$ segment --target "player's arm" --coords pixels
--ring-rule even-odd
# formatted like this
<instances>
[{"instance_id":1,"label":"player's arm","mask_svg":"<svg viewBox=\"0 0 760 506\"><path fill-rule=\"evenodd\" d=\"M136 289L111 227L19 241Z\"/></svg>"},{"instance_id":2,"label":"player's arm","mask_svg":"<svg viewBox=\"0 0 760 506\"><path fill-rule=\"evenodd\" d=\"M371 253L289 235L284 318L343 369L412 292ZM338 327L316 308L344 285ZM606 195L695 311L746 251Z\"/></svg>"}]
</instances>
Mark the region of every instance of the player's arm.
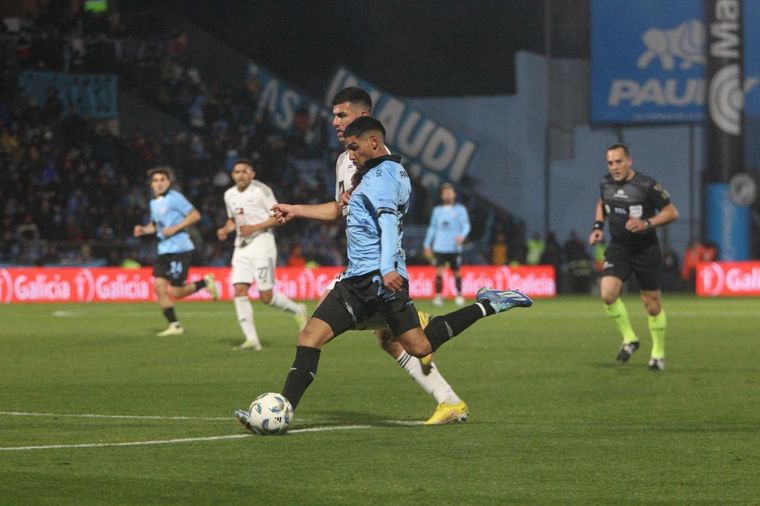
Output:
<instances>
[{"instance_id":1,"label":"player's arm","mask_svg":"<svg viewBox=\"0 0 760 506\"><path fill-rule=\"evenodd\" d=\"M466 207L462 206L460 209L461 213L460 219L462 224L462 228L460 234L455 238L457 245L462 245L465 241L471 230L471 225L469 219L468 213Z\"/></svg>"},{"instance_id":2,"label":"player's arm","mask_svg":"<svg viewBox=\"0 0 760 506\"><path fill-rule=\"evenodd\" d=\"M604 233L603 229L605 216L604 215L604 211L602 199L600 198L597 202L595 210L595 215L593 227L592 231L589 236L589 244L593 245L601 241L604 237Z\"/></svg>"},{"instance_id":3,"label":"player's arm","mask_svg":"<svg viewBox=\"0 0 760 506\"><path fill-rule=\"evenodd\" d=\"M174 235L189 227L201 220L201 214L197 209L193 208L184 218L179 224L173 226L165 227L162 231L162 235L165 237L169 237Z\"/></svg>"},{"instance_id":4,"label":"player's arm","mask_svg":"<svg viewBox=\"0 0 760 506\"><path fill-rule=\"evenodd\" d=\"M155 223L151 222L145 225L135 225L133 232L133 237L139 237L143 235L150 235L156 233L156 228Z\"/></svg>"},{"instance_id":5,"label":"player's arm","mask_svg":"<svg viewBox=\"0 0 760 506\"><path fill-rule=\"evenodd\" d=\"M342 217L338 201L332 201L321 204L286 204L278 203L271 207L274 217L278 223L283 224L288 222L295 218L311 219L321 221L335 221Z\"/></svg>"},{"instance_id":6,"label":"player's arm","mask_svg":"<svg viewBox=\"0 0 760 506\"><path fill-rule=\"evenodd\" d=\"M661 209L656 215L649 219L644 221L649 221L649 226L653 228L656 227L665 225L674 221L678 219L679 215L678 211L674 205L675 204L670 203Z\"/></svg>"},{"instance_id":7,"label":"player's arm","mask_svg":"<svg viewBox=\"0 0 760 506\"><path fill-rule=\"evenodd\" d=\"M217 229L216 233L219 240L222 241L226 240L230 233L234 232L236 228L235 222L230 218L228 218L225 224L221 227Z\"/></svg>"},{"instance_id":8,"label":"player's arm","mask_svg":"<svg viewBox=\"0 0 760 506\"><path fill-rule=\"evenodd\" d=\"M244 237L249 237L257 233L265 230L271 228L278 227L284 224L284 222L279 222L278 219L273 216L262 222L254 224L246 225L241 225L240 230L240 235Z\"/></svg>"},{"instance_id":9,"label":"player's arm","mask_svg":"<svg viewBox=\"0 0 760 506\"><path fill-rule=\"evenodd\" d=\"M427 229L425 237L423 242L424 254L427 258L432 258L433 253L432 250L432 244L437 226L437 206L433 211L429 225Z\"/></svg>"}]
</instances>

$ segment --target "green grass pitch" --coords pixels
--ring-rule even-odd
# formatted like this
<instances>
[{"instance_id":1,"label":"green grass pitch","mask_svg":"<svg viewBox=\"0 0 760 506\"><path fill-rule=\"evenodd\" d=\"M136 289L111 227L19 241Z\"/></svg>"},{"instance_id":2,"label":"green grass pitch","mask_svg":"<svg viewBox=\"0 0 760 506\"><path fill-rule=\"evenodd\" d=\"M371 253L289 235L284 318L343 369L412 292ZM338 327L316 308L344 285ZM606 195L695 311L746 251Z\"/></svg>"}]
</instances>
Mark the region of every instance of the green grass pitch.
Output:
<instances>
[{"instance_id":1,"label":"green grass pitch","mask_svg":"<svg viewBox=\"0 0 760 506\"><path fill-rule=\"evenodd\" d=\"M324 348L317 378L302 400L290 434L272 437L250 436L233 422L232 413L264 391L279 391L294 355L296 326L291 317L256 302L255 316L265 349L259 353L231 351L241 337L231 302L177 304L186 335L167 338L154 337L166 325L156 304L48 305L0 306L0 505L243 504L415 504L756 504L760 503L760 302L756 299L710 299L665 295L668 320L667 369L659 374L646 370L650 344L643 307L636 296L625 299L634 326L642 339L642 348L626 366L614 363L620 340L596 297L562 297L482 320L436 353L436 364L472 410L468 423L434 428L412 424L430 416L435 404L376 344L370 332L344 334Z\"/></svg>"}]
</instances>

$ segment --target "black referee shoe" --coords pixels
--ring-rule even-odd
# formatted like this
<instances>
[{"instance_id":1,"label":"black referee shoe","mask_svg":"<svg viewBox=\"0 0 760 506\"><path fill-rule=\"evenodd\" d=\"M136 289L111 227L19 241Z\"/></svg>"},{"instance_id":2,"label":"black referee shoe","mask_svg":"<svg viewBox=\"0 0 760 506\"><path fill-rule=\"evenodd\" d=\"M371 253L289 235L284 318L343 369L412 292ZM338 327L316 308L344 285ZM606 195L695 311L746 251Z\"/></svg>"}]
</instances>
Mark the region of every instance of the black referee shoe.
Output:
<instances>
[{"instance_id":1,"label":"black referee shoe","mask_svg":"<svg viewBox=\"0 0 760 506\"><path fill-rule=\"evenodd\" d=\"M621 346L618 354L616 360L621 363L626 363L630 358L636 350L638 350L640 345L639 341L635 341L631 342L623 342Z\"/></svg>"}]
</instances>

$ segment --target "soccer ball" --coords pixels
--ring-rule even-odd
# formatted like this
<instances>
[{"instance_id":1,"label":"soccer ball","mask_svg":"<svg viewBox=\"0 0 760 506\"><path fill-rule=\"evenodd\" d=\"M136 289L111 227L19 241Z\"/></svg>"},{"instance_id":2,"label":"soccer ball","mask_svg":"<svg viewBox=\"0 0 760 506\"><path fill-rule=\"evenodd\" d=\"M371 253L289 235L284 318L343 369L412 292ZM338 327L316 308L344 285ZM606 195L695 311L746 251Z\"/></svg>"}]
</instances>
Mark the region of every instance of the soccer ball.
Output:
<instances>
[{"instance_id":1,"label":"soccer ball","mask_svg":"<svg viewBox=\"0 0 760 506\"><path fill-rule=\"evenodd\" d=\"M252 429L258 434L265 435L283 434L287 431L292 421L293 415L293 409L291 404L285 397L278 393L274 393L270 392L259 395L251 404L249 410L249 422Z\"/></svg>"}]
</instances>

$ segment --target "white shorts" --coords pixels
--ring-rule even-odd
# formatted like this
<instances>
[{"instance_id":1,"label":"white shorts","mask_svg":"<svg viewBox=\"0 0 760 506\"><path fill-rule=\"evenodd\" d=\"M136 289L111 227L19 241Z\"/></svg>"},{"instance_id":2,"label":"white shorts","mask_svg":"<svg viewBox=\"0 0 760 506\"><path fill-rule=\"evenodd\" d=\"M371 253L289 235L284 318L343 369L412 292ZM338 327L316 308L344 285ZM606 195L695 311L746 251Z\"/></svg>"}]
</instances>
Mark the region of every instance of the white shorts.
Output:
<instances>
[{"instance_id":1,"label":"white shorts","mask_svg":"<svg viewBox=\"0 0 760 506\"><path fill-rule=\"evenodd\" d=\"M235 249L232 259L232 272L231 279L233 284L252 284L255 282L259 291L265 291L273 289L275 282L275 276L276 256L249 256L241 253L242 250Z\"/></svg>"}]
</instances>

